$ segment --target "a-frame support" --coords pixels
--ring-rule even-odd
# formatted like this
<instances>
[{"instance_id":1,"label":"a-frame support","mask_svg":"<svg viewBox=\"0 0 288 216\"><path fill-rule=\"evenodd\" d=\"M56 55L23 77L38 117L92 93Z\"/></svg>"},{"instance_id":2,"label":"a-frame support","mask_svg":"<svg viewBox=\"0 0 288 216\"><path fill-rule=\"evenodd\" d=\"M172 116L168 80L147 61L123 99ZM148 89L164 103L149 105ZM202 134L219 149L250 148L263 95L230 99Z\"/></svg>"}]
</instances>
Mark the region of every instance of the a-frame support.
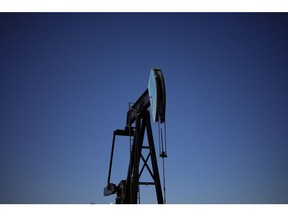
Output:
<instances>
[{"instance_id":1,"label":"a-frame support","mask_svg":"<svg viewBox=\"0 0 288 216\"><path fill-rule=\"evenodd\" d=\"M143 184L150 185L155 185L156 193L158 204L163 204L163 197L161 187L161 183L159 174L157 161L154 142L153 137L151 126L150 115L148 111L146 111L137 115L136 121L132 149L128 171L127 178L126 182L122 180L122 185L121 184L117 187L123 189L117 193L118 203L126 203L137 204L137 197L139 189L139 185ZM152 182L140 182L140 177L142 173L145 168L147 169L151 176L153 180ZM148 146L144 146L143 143L145 133L145 129L146 130L148 141ZM142 149L146 148L149 152L145 160L142 154ZM141 158L143 162L143 167L139 170L140 160ZM148 160L151 159L152 169L149 167ZM116 201L117 204L117 198Z\"/></svg>"}]
</instances>

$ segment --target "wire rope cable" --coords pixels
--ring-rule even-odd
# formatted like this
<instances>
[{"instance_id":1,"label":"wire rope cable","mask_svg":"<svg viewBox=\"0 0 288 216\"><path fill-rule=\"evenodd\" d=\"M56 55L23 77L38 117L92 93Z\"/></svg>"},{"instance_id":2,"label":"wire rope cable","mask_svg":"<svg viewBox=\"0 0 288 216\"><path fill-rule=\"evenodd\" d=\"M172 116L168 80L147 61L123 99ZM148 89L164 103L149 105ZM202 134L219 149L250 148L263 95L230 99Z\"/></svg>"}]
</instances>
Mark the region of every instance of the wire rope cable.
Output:
<instances>
[{"instance_id":1,"label":"wire rope cable","mask_svg":"<svg viewBox=\"0 0 288 216\"><path fill-rule=\"evenodd\" d=\"M160 122L160 116L159 114L158 128L159 146L159 152L160 156L162 159L162 170L163 188L163 201L165 205L166 203L166 184L165 167L165 158L167 157L167 153L166 148L167 150L166 141L166 122L164 122L164 141L163 138L163 131Z\"/></svg>"},{"instance_id":2,"label":"wire rope cable","mask_svg":"<svg viewBox=\"0 0 288 216\"><path fill-rule=\"evenodd\" d=\"M166 184L165 167L165 159L167 156L166 139L166 122L164 122L164 145L163 142L163 138L162 131L161 129L161 134L162 148L163 148L165 149L162 149L163 154L162 161L162 167L163 183L163 188L164 204L166 204ZM165 148L164 147L165 145Z\"/></svg>"}]
</instances>

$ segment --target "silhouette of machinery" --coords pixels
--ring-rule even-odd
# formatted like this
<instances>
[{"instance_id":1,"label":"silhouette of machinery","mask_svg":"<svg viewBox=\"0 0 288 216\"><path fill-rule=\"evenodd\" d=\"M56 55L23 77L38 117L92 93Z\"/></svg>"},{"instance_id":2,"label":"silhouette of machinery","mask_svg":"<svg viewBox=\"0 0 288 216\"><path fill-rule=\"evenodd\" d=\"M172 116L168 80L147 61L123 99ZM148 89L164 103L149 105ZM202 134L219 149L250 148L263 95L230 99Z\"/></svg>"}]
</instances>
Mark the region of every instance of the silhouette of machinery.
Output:
<instances>
[{"instance_id":1,"label":"silhouette of machinery","mask_svg":"<svg viewBox=\"0 0 288 216\"><path fill-rule=\"evenodd\" d=\"M107 185L104 189L104 196L108 196L117 193L116 204L135 204L140 203L140 198L139 185L154 185L155 187L158 205L166 203L164 160L167 156L166 149L166 126L165 122L166 102L166 95L164 78L161 69L152 69L150 75L148 87L135 103L131 106L129 102L129 108L127 114L125 129L117 129L113 132L113 136L110 160ZM121 180L117 186L110 182L114 150L115 140L116 136L125 136L129 137L130 143L130 158L126 180ZM159 154L162 159L163 169L163 194L162 191L161 184L153 136L150 118L149 107L152 114L153 122L158 122L159 144ZM152 180L148 182L142 182L140 178L145 168L148 172ZM143 143L145 132L146 130L148 145ZM145 150L146 154L146 159L141 152ZM143 163L139 163L141 159Z\"/></svg>"}]
</instances>

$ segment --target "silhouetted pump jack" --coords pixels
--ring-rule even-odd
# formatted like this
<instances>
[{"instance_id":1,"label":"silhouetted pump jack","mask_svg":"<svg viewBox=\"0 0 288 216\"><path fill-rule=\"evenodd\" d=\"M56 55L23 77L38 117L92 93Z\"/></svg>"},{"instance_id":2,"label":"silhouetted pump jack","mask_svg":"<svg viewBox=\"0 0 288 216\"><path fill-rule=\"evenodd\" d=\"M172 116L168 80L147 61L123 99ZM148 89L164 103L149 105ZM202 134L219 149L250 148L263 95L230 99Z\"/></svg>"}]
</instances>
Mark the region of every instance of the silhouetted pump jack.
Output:
<instances>
[{"instance_id":1,"label":"silhouetted pump jack","mask_svg":"<svg viewBox=\"0 0 288 216\"><path fill-rule=\"evenodd\" d=\"M161 69L152 69L150 75L148 87L135 103L130 107L127 113L126 124L125 129L118 129L113 132L113 136L110 161L108 176L108 181L107 185L104 189L104 196L108 196L117 193L116 204L135 204L140 203L139 185L154 185L155 187L158 204L162 204L166 203L165 184L164 160L167 156L166 149L166 127L165 123L166 101L165 83ZM116 136L130 136L130 159L127 176L126 180L121 180L118 186L110 182L114 150L115 140ZM160 156L163 160L163 194L162 191L154 143L149 111L148 110L149 106L152 114L153 122L158 122L159 136L159 152ZM142 173L145 168L148 170L152 180L151 182L141 182L140 179ZM143 144L145 130L148 138L148 145ZM142 155L142 150L148 151L146 158ZM143 161L141 169L140 168L140 159ZM164 136L162 128L164 124ZM147 164L150 158L151 163ZM152 168L148 165L152 164Z\"/></svg>"}]
</instances>

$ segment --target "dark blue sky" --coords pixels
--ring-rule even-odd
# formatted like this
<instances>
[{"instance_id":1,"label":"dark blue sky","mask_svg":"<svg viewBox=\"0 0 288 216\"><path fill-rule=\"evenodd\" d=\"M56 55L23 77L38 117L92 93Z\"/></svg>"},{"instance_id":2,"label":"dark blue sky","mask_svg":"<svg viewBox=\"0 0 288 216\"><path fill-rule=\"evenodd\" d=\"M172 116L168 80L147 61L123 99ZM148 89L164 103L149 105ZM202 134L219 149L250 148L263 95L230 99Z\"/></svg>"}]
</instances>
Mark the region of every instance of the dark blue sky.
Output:
<instances>
[{"instance_id":1,"label":"dark blue sky","mask_svg":"<svg viewBox=\"0 0 288 216\"><path fill-rule=\"evenodd\" d=\"M167 144L168 156L166 164L167 203L288 203L288 63L288 13L210 13L154 14L72 13L58 14L0 13L0 191L0 203L113 203L115 196L103 197L103 189L106 185L112 137L112 130L124 128L129 101L133 102L146 90L151 68L158 67L163 70L167 90ZM128 140L123 138L115 150L115 164L111 180L117 184L126 177L127 170ZM143 188L143 202L154 203L156 199L153 189Z\"/></svg>"}]
</instances>

